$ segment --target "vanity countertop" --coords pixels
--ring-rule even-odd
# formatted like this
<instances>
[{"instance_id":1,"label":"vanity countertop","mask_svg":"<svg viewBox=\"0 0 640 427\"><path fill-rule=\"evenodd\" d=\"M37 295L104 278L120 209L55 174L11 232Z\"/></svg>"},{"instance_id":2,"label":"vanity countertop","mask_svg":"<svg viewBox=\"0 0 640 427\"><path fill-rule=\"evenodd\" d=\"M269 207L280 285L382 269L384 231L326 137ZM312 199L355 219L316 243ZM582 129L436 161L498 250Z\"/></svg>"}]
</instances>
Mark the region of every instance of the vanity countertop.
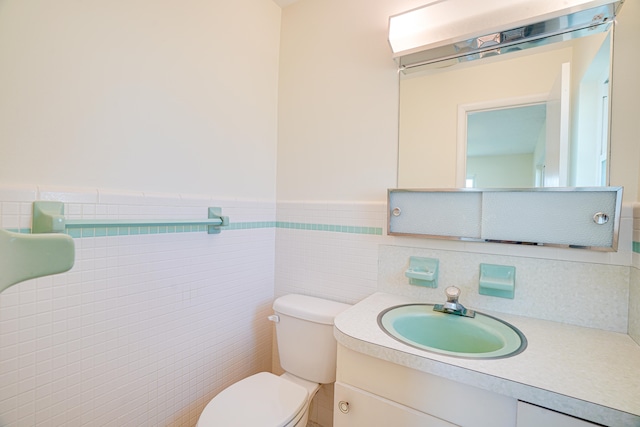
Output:
<instances>
[{"instance_id":1,"label":"vanity countertop","mask_svg":"<svg viewBox=\"0 0 640 427\"><path fill-rule=\"evenodd\" d=\"M640 426L640 347L628 335L542 320L487 311L483 312L507 321L519 329L527 337L528 345L524 352L509 358L488 360L455 358L410 347L388 336L377 324L377 315L385 309L397 305L420 302L407 297L383 293L375 293L342 313L335 320L335 335L338 342L349 349L411 368L477 387L609 426Z\"/></svg>"}]
</instances>

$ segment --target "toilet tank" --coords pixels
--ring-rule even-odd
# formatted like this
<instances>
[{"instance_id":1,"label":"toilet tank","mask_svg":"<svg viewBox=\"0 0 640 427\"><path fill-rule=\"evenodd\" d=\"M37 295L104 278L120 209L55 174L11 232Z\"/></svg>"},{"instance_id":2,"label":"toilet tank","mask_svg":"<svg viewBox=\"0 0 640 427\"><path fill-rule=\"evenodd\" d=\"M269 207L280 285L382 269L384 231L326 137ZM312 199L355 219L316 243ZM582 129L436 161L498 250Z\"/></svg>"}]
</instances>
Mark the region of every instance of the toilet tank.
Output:
<instances>
[{"instance_id":1,"label":"toilet tank","mask_svg":"<svg viewBox=\"0 0 640 427\"><path fill-rule=\"evenodd\" d=\"M279 298L274 302L273 309L280 319L276 324L276 333L280 363L284 370L298 377L317 383L331 383L335 381L336 371L337 344L333 334L334 318L341 312L350 307L350 305L303 295L290 294Z\"/></svg>"}]
</instances>

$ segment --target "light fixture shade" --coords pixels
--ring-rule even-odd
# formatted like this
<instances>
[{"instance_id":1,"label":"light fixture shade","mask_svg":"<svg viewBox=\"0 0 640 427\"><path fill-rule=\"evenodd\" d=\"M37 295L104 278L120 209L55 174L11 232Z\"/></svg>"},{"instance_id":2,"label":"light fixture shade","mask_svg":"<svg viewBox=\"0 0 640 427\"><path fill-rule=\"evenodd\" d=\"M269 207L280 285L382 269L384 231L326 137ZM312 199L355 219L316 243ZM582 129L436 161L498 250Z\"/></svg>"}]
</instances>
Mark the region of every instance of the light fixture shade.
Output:
<instances>
[{"instance_id":1,"label":"light fixture shade","mask_svg":"<svg viewBox=\"0 0 640 427\"><path fill-rule=\"evenodd\" d=\"M561 34L566 34L583 30L592 32L595 27L611 23L623 1L617 0L488 0L484 1L472 0L435 0L422 7L389 17L389 41L394 58L410 58L410 62L434 62L466 55L470 53L506 46L510 46ZM404 61L398 61L402 67Z\"/></svg>"}]
</instances>

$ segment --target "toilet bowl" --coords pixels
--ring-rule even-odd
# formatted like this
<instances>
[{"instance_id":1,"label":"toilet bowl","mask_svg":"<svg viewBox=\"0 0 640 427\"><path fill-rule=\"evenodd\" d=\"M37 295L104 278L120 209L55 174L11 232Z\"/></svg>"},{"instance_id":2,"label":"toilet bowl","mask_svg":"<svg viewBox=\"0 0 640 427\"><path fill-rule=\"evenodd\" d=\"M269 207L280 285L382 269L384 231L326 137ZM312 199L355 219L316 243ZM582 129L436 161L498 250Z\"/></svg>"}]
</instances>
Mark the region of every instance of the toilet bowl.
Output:
<instances>
[{"instance_id":1,"label":"toilet bowl","mask_svg":"<svg viewBox=\"0 0 640 427\"><path fill-rule=\"evenodd\" d=\"M346 309L349 305L302 295L287 295L276 300L273 307L276 314L268 318L276 323L276 333L281 363L285 373L279 376L266 372L262 372L246 378L230 386L221 392L208 403L198 419L197 427L245 427L249 426L272 427L304 427L307 423L310 403L322 384L335 382L336 343L333 337L333 320L335 316Z\"/></svg>"},{"instance_id":2,"label":"toilet bowl","mask_svg":"<svg viewBox=\"0 0 640 427\"><path fill-rule=\"evenodd\" d=\"M283 427L305 426L308 418L309 403L321 385L298 379L294 379L287 373L280 376L265 372L261 372L244 379L225 389L209 402L200 416L197 427L217 426L234 427L256 426ZM307 382L304 386L302 381Z\"/></svg>"}]
</instances>

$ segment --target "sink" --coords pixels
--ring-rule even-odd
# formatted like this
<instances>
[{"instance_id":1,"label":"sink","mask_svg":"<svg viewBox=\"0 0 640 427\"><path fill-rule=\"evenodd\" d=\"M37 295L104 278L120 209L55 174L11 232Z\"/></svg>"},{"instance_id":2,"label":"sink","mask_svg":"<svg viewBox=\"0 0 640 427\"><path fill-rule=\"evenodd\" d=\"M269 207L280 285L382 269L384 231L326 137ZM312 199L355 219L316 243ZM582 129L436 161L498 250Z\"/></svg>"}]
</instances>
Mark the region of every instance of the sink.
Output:
<instances>
[{"instance_id":1,"label":"sink","mask_svg":"<svg viewBox=\"0 0 640 427\"><path fill-rule=\"evenodd\" d=\"M456 357L479 359L492 359L510 357L522 352L526 348L527 342L525 336L515 327L495 317L477 312L474 318L466 317L433 311L434 304L407 304L389 308L380 313L378 317L378 323L382 330L395 339L406 344L419 349Z\"/></svg>"}]
</instances>

